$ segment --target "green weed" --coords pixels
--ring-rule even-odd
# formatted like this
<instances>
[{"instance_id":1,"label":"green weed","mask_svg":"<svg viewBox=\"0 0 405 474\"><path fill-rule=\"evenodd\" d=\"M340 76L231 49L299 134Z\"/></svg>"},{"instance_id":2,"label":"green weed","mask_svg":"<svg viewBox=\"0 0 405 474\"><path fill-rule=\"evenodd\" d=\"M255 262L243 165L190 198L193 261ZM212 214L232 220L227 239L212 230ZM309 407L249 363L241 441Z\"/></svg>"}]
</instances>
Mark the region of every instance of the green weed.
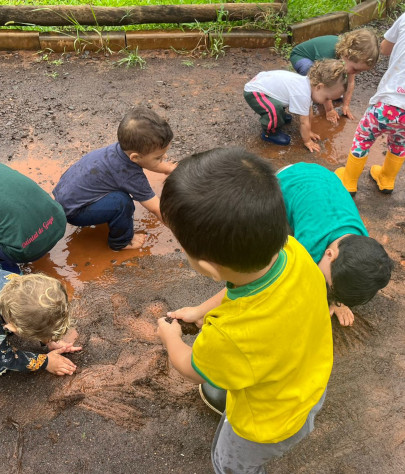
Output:
<instances>
[{"instance_id":1,"label":"green weed","mask_svg":"<svg viewBox=\"0 0 405 474\"><path fill-rule=\"evenodd\" d=\"M386 10L386 0L378 0L377 3L377 15L380 20L384 15Z\"/></svg>"},{"instance_id":2,"label":"green weed","mask_svg":"<svg viewBox=\"0 0 405 474\"><path fill-rule=\"evenodd\" d=\"M182 60L182 62L181 62L184 66L189 67L194 67L194 61L190 59L184 59L186 60Z\"/></svg>"},{"instance_id":3,"label":"green weed","mask_svg":"<svg viewBox=\"0 0 405 474\"><path fill-rule=\"evenodd\" d=\"M145 69L147 62L138 54L138 47L134 50L123 49L118 52L124 56L115 62L115 65L120 66L124 66L128 68L131 67L138 67L141 69Z\"/></svg>"}]
</instances>

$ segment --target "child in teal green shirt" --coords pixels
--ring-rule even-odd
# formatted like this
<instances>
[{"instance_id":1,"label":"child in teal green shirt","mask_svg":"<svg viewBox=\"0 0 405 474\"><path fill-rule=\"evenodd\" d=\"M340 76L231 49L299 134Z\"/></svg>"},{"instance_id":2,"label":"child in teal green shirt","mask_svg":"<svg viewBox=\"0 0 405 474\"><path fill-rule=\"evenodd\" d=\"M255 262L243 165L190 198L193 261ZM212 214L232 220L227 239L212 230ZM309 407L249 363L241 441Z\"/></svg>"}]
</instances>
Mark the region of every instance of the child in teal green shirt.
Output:
<instances>
[{"instance_id":1,"label":"child in teal green shirt","mask_svg":"<svg viewBox=\"0 0 405 474\"><path fill-rule=\"evenodd\" d=\"M378 291L387 285L391 276L392 262L381 244L369 236L353 200L337 176L332 172L318 164L298 163L281 169L277 175L285 202L288 221L295 237L306 249L323 272L329 288L330 303L351 306L367 303ZM333 305L330 310L335 312L342 325L352 325L354 318L352 313L347 307Z\"/></svg>"}]
</instances>

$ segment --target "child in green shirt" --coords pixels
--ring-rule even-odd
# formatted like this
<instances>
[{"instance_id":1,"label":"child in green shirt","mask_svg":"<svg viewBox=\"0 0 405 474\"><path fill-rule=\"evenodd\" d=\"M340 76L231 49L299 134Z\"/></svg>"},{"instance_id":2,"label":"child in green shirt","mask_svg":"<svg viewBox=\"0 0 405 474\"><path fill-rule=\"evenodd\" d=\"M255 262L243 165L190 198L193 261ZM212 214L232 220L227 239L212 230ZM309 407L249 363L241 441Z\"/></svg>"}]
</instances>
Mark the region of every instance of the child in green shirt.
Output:
<instances>
[{"instance_id":1,"label":"child in green shirt","mask_svg":"<svg viewBox=\"0 0 405 474\"><path fill-rule=\"evenodd\" d=\"M343 114L350 119L354 119L349 107L355 84L355 75L363 71L366 71L374 67L377 62L379 55L378 40L374 32L366 28L361 29L348 32L340 36L332 35L327 35L314 38L297 45L293 49L290 56L290 60L295 70L300 74L305 76L315 61L326 58L337 59L342 59L345 64L348 77L348 86L343 98ZM336 124L339 118L338 113L334 110L332 101L330 100L324 103L327 119Z\"/></svg>"}]
</instances>

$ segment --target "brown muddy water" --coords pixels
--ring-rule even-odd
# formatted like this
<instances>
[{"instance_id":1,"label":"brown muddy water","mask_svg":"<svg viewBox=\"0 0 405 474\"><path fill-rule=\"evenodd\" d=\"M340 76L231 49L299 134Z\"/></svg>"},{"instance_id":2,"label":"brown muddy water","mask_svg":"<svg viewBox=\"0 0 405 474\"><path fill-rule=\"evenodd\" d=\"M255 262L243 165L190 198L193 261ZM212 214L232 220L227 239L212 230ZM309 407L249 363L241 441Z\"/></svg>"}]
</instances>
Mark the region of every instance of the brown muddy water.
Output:
<instances>
[{"instance_id":1,"label":"brown muddy water","mask_svg":"<svg viewBox=\"0 0 405 474\"><path fill-rule=\"evenodd\" d=\"M29 265L28 269L32 272L43 272L64 282L71 297L78 290L82 290L85 282L93 281L103 277L105 271L116 265L136 265L132 258L148 255L164 255L175 251L179 246L176 240L168 229L138 203L134 217L134 227L136 232L147 234L147 238L142 248L138 250L113 251L107 246L108 225L79 228L68 224L65 235L47 255ZM17 161L10 163L11 167L34 180L45 190L51 194L61 175L67 169L62 164L60 159L40 159L29 156L23 161ZM157 173L146 171L148 179L157 195L160 195L165 176Z\"/></svg>"}]
</instances>

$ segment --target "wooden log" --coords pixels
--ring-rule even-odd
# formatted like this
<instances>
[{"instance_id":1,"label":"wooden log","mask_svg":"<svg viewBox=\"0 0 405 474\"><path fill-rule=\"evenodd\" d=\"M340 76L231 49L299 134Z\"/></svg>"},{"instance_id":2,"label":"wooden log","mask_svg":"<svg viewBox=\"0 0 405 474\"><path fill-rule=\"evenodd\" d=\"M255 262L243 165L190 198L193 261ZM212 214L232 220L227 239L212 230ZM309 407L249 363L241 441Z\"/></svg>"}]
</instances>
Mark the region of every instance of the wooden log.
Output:
<instances>
[{"instance_id":1,"label":"wooden log","mask_svg":"<svg viewBox=\"0 0 405 474\"><path fill-rule=\"evenodd\" d=\"M11 25L60 26L73 26L77 23L84 26L119 26L152 23L188 23L196 21L203 22L215 21L219 10L222 8L229 13L228 20L254 19L265 13L281 13L286 11L286 5L282 3L268 3L244 4L225 3L223 4L168 5L132 6L116 8L109 7L75 6L60 5L50 6L0 5L0 26Z\"/></svg>"}]
</instances>

